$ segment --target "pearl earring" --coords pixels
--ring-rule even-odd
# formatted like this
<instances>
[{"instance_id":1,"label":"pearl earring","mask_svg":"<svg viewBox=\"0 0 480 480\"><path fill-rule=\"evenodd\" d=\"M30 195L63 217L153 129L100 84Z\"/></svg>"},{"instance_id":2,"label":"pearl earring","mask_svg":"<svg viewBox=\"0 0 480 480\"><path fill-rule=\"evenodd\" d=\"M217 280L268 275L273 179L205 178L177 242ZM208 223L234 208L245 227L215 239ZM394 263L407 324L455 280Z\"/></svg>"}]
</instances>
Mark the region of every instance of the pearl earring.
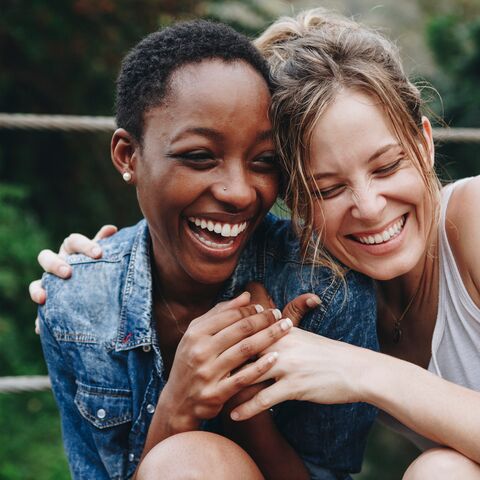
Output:
<instances>
[{"instance_id":1,"label":"pearl earring","mask_svg":"<svg viewBox=\"0 0 480 480\"><path fill-rule=\"evenodd\" d=\"M128 183L131 180L132 176L130 172L126 171L125 171L122 176L123 180Z\"/></svg>"}]
</instances>

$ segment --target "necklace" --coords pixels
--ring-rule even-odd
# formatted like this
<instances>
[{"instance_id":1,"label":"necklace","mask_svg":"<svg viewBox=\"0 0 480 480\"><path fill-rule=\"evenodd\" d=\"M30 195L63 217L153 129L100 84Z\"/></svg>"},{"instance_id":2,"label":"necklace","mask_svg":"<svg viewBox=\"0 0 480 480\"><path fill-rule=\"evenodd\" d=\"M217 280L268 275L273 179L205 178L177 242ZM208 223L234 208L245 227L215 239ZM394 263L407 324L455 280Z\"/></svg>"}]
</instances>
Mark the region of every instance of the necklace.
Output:
<instances>
[{"instance_id":1,"label":"necklace","mask_svg":"<svg viewBox=\"0 0 480 480\"><path fill-rule=\"evenodd\" d=\"M396 317L391 309L385 301L385 304L389 312L395 321L393 328L392 337L393 343L398 344L401 340L403 335L402 322L406 315L410 309L417 296L418 292L421 288L417 287L414 293L411 297L406 307L403 311L399 317Z\"/></svg>"},{"instance_id":2,"label":"necklace","mask_svg":"<svg viewBox=\"0 0 480 480\"><path fill-rule=\"evenodd\" d=\"M185 330L181 329L177 318L161 291L160 287L160 283L156 269L152 264L153 280L153 284L154 290L159 296L162 302L168 311L170 318L174 320L177 331L181 334L185 334Z\"/></svg>"}]
</instances>

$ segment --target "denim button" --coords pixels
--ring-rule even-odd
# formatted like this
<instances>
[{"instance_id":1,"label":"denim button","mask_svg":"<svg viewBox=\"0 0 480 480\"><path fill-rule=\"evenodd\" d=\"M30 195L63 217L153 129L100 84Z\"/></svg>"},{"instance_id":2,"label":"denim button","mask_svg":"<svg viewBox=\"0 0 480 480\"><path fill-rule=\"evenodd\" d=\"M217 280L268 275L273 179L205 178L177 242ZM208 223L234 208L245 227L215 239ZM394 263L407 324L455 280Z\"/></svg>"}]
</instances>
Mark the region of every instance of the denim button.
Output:
<instances>
[{"instance_id":1,"label":"denim button","mask_svg":"<svg viewBox=\"0 0 480 480\"><path fill-rule=\"evenodd\" d=\"M155 410L155 406L152 404L148 404L146 408L148 413L153 414Z\"/></svg>"},{"instance_id":2,"label":"denim button","mask_svg":"<svg viewBox=\"0 0 480 480\"><path fill-rule=\"evenodd\" d=\"M151 345L144 345L142 348L144 352L150 352L151 350Z\"/></svg>"},{"instance_id":3,"label":"denim button","mask_svg":"<svg viewBox=\"0 0 480 480\"><path fill-rule=\"evenodd\" d=\"M106 416L106 411L102 408L101 408L97 410L97 417L100 419L104 419Z\"/></svg>"},{"instance_id":4,"label":"denim button","mask_svg":"<svg viewBox=\"0 0 480 480\"><path fill-rule=\"evenodd\" d=\"M134 460L134 455L133 453L129 453L128 457L128 461L131 462L135 461Z\"/></svg>"}]
</instances>

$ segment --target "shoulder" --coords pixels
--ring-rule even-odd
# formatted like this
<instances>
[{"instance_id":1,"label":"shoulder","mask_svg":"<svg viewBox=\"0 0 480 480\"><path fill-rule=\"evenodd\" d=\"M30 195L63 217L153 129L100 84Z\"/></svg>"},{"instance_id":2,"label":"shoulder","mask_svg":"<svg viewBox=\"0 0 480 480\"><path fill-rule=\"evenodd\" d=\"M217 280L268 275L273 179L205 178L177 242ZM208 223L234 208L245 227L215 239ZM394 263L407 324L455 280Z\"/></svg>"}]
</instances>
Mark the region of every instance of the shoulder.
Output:
<instances>
[{"instance_id":1,"label":"shoulder","mask_svg":"<svg viewBox=\"0 0 480 480\"><path fill-rule=\"evenodd\" d=\"M480 231L480 216L478 213L478 207L480 204L480 175L470 179L455 187L447 207L445 227L449 243L453 254L466 288L469 293L479 306L480 304L480 257L479 253Z\"/></svg>"},{"instance_id":2,"label":"shoulder","mask_svg":"<svg viewBox=\"0 0 480 480\"><path fill-rule=\"evenodd\" d=\"M136 242L146 229L146 225L141 222L135 226L123 229L108 239L101 242L103 253L102 258L94 259L81 255L72 255L67 259L74 269L71 278L65 280L50 274L43 274L42 283L47 293L47 300L41 311L45 322L55 328L64 328L68 331L77 332L87 332L95 330L100 333L102 322L107 329L111 319L118 317L129 259L135 248ZM91 321L95 324L95 329L90 325Z\"/></svg>"}]
</instances>

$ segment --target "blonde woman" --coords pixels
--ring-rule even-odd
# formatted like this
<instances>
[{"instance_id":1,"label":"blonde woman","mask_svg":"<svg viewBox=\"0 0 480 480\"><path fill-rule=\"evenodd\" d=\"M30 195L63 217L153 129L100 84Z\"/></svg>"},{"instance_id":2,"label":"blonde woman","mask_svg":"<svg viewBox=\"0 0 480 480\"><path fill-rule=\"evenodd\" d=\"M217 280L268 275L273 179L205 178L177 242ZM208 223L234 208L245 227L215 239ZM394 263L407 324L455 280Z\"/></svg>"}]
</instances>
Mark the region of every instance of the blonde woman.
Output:
<instances>
[{"instance_id":1,"label":"blonde woman","mask_svg":"<svg viewBox=\"0 0 480 480\"><path fill-rule=\"evenodd\" d=\"M237 420L244 419L277 402L293 398L323 403L368 402L385 411L387 419L426 450L407 470L404 479L480 478L480 257L477 252L480 239L480 178L465 179L441 188L434 171L434 147L430 122L422 113L420 91L407 79L393 44L375 32L349 20L313 10L292 18L279 19L255 42L271 64L275 85L271 111L277 146L289 184L286 199L301 236L305 252L314 255L319 263L332 267L340 276L350 268L376 279L378 298L378 334L383 355L298 331L274 345L281 361L266 375L278 381L232 413ZM333 256L345 266L342 272L332 260Z\"/></svg>"}]
</instances>

